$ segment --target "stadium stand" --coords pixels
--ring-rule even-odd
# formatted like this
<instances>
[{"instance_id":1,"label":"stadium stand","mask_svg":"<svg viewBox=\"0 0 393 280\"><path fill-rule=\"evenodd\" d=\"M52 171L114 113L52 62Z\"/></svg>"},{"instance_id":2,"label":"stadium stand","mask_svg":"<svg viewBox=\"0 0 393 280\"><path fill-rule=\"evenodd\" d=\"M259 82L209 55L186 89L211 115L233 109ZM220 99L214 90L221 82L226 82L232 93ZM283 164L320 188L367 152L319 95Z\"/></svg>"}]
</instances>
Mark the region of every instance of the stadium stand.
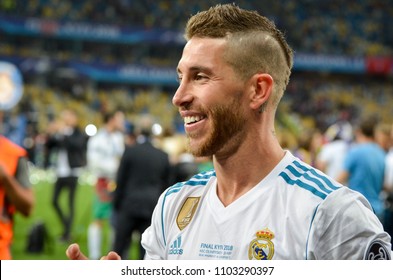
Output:
<instances>
[{"instance_id":1,"label":"stadium stand","mask_svg":"<svg viewBox=\"0 0 393 280\"><path fill-rule=\"evenodd\" d=\"M25 85L24 98L20 104L29 104L29 106L18 106L13 113L27 116L29 128L25 136L30 138L40 134L54 115L64 106L70 106L80 112L85 123L99 123L98 113L107 108L121 106L126 110L128 119L132 120L142 113L148 112L155 116L168 131L180 131L181 123L171 103L171 96L177 87L175 68L184 43L181 29L190 15L217 3L229 3L234 1L183 0L177 1L142 1L120 0L111 1L43 0L1 0L0 8L0 59L16 64L22 72ZM343 4L337 0L313 2L309 0L251 1L235 1L241 7L257 10L273 19L284 32L295 51L295 65L293 75L279 112L281 116L279 125L295 133L307 128L317 128L322 131L343 116L353 121L364 111L379 115L382 120L389 122L392 114L393 74L393 6L391 1L375 0L362 0Z\"/></svg>"}]
</instances>

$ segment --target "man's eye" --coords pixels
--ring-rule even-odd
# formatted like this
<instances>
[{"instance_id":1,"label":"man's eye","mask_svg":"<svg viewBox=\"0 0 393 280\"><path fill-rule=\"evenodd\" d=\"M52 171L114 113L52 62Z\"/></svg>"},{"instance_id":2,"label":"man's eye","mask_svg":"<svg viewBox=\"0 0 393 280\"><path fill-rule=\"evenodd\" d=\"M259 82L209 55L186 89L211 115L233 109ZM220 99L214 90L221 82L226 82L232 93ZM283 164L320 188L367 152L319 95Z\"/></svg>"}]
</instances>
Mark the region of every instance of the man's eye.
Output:
<instances>
[{"instance_id":1,"label":"man's eye","mask_svg":"<svg viewBox=\"0 0 393 280\"><path fill-rule=\"evenodd\" d=\"M195 80L201 80L207 78L203 75L201 75L197 74L196 76L195 74Z\"/></svg>"}]
</instances>

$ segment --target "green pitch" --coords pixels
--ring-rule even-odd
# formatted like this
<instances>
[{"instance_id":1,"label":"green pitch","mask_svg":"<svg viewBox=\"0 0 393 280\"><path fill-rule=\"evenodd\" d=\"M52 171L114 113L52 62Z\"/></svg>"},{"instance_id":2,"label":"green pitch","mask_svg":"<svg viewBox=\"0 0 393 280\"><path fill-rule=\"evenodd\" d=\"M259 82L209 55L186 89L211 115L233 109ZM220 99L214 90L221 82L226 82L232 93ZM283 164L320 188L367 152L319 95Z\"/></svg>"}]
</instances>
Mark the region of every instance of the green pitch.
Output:
<instances>
[{"instance_id":1,"label":"green pitch","mask_svg":"<svg viewBox=\"0 0 393 280\"><path fill-rule=\"evenodd\" d=\"M62 232L62 227L58 218L52 205L52 196L54 183L56 178L51 170L42 170L31 167L31 178L36 200L34 211L30 217L26 218L19 214L15 215L14 235L14 239L12 247L13 260L62 260L66 259L65 251L69 244L60 242L59 238ZM80 177L75 200L75 217L72 232L72 242L78 242L83 252L87 254L87 228L92 219L92 202L94 191L93 185L94 180L87 172ZM29 230L37 221L44 221L48 233L48 237L45 243L45 247L43 253L28 253L26 249ZM103 253L110 251L108 225L107 223L104 228L103 237ZM61 194L61 203L63 208L67 210L66 199L69 193L65 192ZM135 259L138 253L138 246L132 246L130 254L130 259Z\"/></svg>"}]
</instances>

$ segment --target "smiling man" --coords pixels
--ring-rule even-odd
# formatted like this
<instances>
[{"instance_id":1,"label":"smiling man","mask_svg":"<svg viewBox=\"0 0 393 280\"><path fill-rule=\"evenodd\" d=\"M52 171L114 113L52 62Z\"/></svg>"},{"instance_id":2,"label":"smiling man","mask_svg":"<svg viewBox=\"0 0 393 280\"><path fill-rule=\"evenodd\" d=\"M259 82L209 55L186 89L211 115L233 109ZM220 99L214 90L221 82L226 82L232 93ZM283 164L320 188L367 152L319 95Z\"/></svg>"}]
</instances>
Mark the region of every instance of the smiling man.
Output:
<instances>
[{"instance_id":1,"label":"smiling man","mask_svg":"<svg viewBox=\"0 0 393 280\"><path fill-rule=\"evenodd\" d=\"M288 83L293 61L293 54L284 37L271 21L255 12L247 11L233 5L217 5L190 18L186 28L187 43L177 67L179 86L173 98L173 102L182 117L189 142L189 150L196 156L213 156L214 170L196 175L188 181L179 183L167 189L161 196L154 211L151 226L143 233L142 244L146 251L145 259L255 259L260 260L279 259L390 259L390 237L384 230L367 201L362 195L347 188L293 156L290 152L282 149L276 136L274 125L276 109ZM77 247L71 247L68 253L70 258L81 256ZM115 254L111 253L104 259L116 259Z\"/></svg>"}]
</instances>

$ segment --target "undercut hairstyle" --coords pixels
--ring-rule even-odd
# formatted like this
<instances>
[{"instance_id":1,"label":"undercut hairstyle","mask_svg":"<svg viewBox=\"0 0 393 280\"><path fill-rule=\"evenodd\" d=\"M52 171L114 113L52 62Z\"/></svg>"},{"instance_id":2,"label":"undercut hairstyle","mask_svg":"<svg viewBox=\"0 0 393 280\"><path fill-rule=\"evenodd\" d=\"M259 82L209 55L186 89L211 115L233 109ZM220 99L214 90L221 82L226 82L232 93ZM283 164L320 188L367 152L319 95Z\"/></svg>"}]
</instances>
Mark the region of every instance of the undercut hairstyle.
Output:
<instances>
[{"instance_id":1,"label":"undercut hairstyle","mask_svg":"<svg viewBox=\"0 0 393 280\"><path fill-rule=\"evenodd\" d=\"M293 51L286 41L282 32L276 28L275 24L267 18L254 11L243 10L234 4L227 4L223 5L219 4L205 11L200 12L191 17L186 24L185 37L187 41L194 37L205 38L222 38L228 40L227 48L223 55L223 59L230 65L242 80L246 80L258 73L266 73L272 76L274 81L272 101L273 105L277 106L288 84L293 64Z\"/></svg>"}]
</instances>

